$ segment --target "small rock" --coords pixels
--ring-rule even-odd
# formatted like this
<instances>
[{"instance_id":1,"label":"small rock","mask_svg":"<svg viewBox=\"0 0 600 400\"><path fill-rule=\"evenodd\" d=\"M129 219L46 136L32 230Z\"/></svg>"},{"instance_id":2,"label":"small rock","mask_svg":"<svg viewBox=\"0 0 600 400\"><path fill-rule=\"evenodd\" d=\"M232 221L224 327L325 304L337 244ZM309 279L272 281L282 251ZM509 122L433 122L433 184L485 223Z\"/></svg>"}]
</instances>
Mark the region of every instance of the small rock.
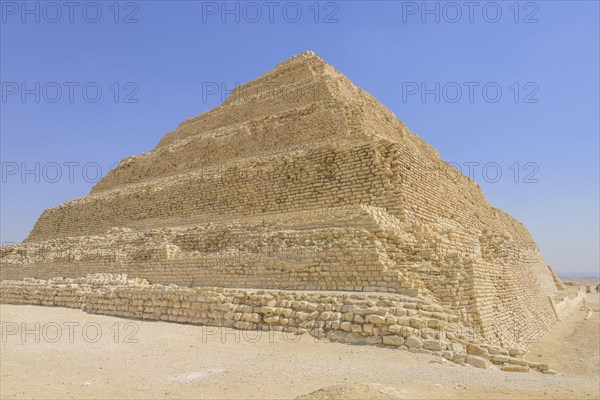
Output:
<instances>
[{"instance_id":1,"label":"small rock","mask_svg":"<svg viewBox=\"0 0 600 400\"><path fill-rule=\"evenodd\" d=\"M546 371L550 369L548 364L544 363L539 363L537 367L538 370L543 372Z\"/></svg>"},{"instance_id":2,"label":"small rock","mask_svg":"<svg viewBox=\"0 0 600 400\"><path fill-rule=\"evenodd\" d=\"M442 358L440 358L433 360L429 361L429 364L446 364L447 362L447 360Z\"/></svg>"}]
</instances>

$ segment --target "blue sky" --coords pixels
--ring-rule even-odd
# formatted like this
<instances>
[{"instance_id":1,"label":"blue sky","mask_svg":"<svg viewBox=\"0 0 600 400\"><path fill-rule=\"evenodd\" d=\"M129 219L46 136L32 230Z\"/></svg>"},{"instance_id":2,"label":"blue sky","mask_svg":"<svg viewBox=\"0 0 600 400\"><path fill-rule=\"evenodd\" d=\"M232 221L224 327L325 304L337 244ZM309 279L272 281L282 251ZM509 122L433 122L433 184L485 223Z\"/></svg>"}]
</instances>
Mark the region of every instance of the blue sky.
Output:
<instances>
[{"instance_id":1,"label":"blue sky","mask_svg":"<svg viewBox=\"0 0 600 400\"><path fill-rule=\"evenodd\" d=\"M598 1L480 2L327 1L239 2L163 1L114 1L74 2L71 10L61 2L1 1L0 66L2 85L0 119L2 171L0 232L2 243L23 241L43 210L88 193L98 177L122 158L152 149L162 136L185 119L219 105L222 95L202 93L208 82L229 88L255 78L279 62L306 50L314 51L392 110L408 127L438 149L442 157L469 173L469 165L490 203L512 214L528 227L549 263L561 274L599 274L599 36L600 9Z\"/></svg>"}]
</instances>

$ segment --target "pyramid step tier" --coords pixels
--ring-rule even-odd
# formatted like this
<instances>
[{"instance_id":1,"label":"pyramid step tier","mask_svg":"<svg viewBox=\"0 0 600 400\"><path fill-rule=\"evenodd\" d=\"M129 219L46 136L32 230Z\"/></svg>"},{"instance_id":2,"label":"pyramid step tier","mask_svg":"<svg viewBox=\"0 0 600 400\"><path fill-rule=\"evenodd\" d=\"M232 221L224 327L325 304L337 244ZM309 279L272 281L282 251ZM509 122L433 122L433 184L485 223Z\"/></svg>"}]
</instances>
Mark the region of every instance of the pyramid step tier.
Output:
<instances>
[{"instance_id":1,"label":"pyramid step tier","mask_svg":"<svg viewBox=\"0 0 600 400\"><path fill-rule=\"evenodd\" d=\"M453 219L477 232L492 221L498 230L522 230L518 235L527 233L516 225L508 228L501 225L508 221L500 212L485 204L483 196L477 185L442 161L429 164L424 160L419 160L410 147L381 139L377 141L341 145L326 144L320 147L300 150L292 153L255 157L219 165L212 168L192 170L185 174L170 176L123 186L93 194L45 211L37 222L27 240L36 241L59 237L102 234L109 228L143 220L193 216L199 214L218 214L243 216L274 212L285 212L361 204L385 208L390 214L399 217L407 213L424 220ZM475 209L474 204L484 204Z\"/></svg>"}]
</instances>

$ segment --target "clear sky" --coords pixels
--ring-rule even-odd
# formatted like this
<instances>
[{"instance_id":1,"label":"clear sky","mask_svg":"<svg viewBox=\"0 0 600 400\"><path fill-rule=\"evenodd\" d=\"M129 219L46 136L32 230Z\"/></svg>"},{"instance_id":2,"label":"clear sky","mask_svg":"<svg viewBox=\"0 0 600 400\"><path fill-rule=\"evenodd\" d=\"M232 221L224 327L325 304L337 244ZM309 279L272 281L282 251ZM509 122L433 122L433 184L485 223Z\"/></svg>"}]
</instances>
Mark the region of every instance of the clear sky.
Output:
<instances>
[{"instance_id":1,"label":"clear sky","mask_svg":"<svg viewBox=\"0 0 600 400\"><path fill-rule=\"evenodd\" d=\"M162 136L185 119L219 105L226 91L273 68L278 62L311 49L392 110L408 127L438 149L442 157L474 176L491 204L508 212L527 226L548 261L560 275L599 274L599 36L599 1L474 2L338 1L229 2L175 1L17 2L1 0L0 5L1 156L2 164L0 240L4 243L23 241L44 209L87 194L95 182L120 159L152 149Z\"/></svg>"}]
</instances>

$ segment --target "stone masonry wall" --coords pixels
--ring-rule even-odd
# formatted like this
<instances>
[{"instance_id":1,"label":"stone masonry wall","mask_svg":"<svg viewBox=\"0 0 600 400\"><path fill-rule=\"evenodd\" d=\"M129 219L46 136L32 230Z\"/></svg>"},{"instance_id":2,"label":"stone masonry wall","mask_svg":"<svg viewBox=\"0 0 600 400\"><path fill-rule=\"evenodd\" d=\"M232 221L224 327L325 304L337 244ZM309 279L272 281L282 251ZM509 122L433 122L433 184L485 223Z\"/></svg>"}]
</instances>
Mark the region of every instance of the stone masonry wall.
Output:
<instances>
[{"instance_id":1,"label":"stone masonry wall","mask_svg":"<svg viewBox=\"0 0 600 400\"><path fill-rule=\"evenodd\" d=\"M386 291L411 293L411 285L403 285L409 278L392 269L386 259L385 250L376 235L377 225L365 207L354 207L327 210L319 213L300 212L263 218L169 228L157 228L143 231L129 228L115 230L104 236L79 237L3 247L0 251L2 264L1 279L20 279L27 277L47 279L58 275L73 278L101 272L124 273L147 279L153 283L232 287L272 288L306 290ZM344 219L352 219L351 225Z\"/></svg>"},{"instance_id":2,"label":"stone masonry wall","mask_svg":"<svg viewBox=\"0 0 600 400\"><path fill-rule=\"evenodd\" d=\"M459 317L451 311L424 299L401 295L336 292L308 292L206 288L184 288L173 285L149 285L145 280L129 279L123 275L98 274L78 279L67 279L8 281L0 281L0 302L11 304L29 304L78 308L87 312L133 318L166 321L241 329L282 331L296 334L309 333L318 338L357 344L377 344L396 347L411 351L436 355L457 363L465 363L480 368L487 368L494 363L505 370L526 372L530 369L551 373L547 365L523 360L524 350L519 348L506 349L489 345L469 328L462 325Z\"/></svg>"}]
</instances>

